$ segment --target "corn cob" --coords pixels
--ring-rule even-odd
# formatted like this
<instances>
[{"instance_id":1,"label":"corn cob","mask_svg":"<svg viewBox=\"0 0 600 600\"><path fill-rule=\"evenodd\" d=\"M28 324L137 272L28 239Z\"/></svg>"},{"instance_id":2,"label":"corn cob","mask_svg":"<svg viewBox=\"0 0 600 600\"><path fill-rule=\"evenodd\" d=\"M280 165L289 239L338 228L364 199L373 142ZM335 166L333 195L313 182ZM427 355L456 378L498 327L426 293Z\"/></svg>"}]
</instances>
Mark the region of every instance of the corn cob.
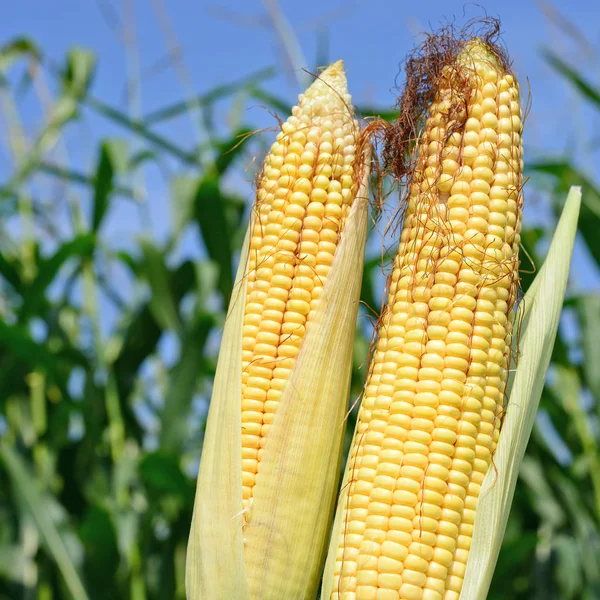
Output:
<instances>
[{"instance_id":1,"label":"corn cob","mask_svg":"<svg viewBox=\"0 0 600 600\"><path fill-rule=\"evenodd\" d=\"M333 261L336 249L358 187L355 175L355 160L358 141L358 126L349 110L351 100L346 88L343 64L340 60L325 70L300 99L291 116L283 125L267 157L258 188L256 210L253 217L243 334L242 415L243 499L246 508L251 498L270 425L304 338L313 318Z\"/></svg>"},{"instance_id":2,"label":"corn cob","mask_svg":"<svg viewBox=\"0 0 600 600\"><path fill-rule=\"evenodd\" d=\"M252 213L223 334L200 465L186 568L186 589L189 600L261 600L314 597L320 581L320 572L335 501L352 364L352 344L359 301L368 218L368 176L369 150L355 120L341 60L325 69L299 100L268 153L258 184L256 204Z\"/></svg>"},{"instance_id":3,"label":"corn cob","mask_svg":"<svg viewBox=\"0 0 600 600\"><path fill-rule=\"evenodd\" d=\"M522 127L518 85L491 47L477 38L465 45L452 64L445 66L419 142L398 253L389 284L388 305L382 316L376 347L365 388L338 510L338 520L328 560L333 581L325 581L323 598L329 600L455 600L459 598L472 535L479 490L490 464L499 433L510 354L512 308L517 295L522 172Z\"/></svg>"}]
</instances>

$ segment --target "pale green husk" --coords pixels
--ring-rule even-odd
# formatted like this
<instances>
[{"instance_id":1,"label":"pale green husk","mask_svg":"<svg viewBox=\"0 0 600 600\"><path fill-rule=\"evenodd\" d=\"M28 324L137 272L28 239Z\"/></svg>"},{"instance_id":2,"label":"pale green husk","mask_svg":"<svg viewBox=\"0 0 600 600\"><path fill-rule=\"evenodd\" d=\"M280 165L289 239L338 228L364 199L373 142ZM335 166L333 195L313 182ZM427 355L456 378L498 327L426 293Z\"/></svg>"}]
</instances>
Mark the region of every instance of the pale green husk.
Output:
<instances>
[{"instance_id":1,"label":"pale green husk","mask_svg":"<svg viewBox=\"0 0 600 600\"><path fill-rule=\"evenodd\" d=\"M189 600L229 599L250 600L243 553L242 522L241 403L242 391L241 364L242 350L241 343L246 291L246 269L250 236L248 231L244 244L223 333L204 440L186 560L186 595Z\"/></svg>"},{"instance_id":2,"label":"pale green husk","mask_svg":"<svg viewBox=\"0 0 600 600\"><path fill-rule=\"evenodd\" d=\"M493 458L494 467L489 469L482 486L475 517L474 531L460 600L485 600L490 585L505 531L520 467L531 433L549 365L566 289L581 200L581 189L573 186L570 191L546 260L520 305L518 319L521 323L518 349L519 355L517 368L509 383L507 394L509 400L496 451Z\"/></svg>"},{"instance_id":3,"label":"pale green husk","mask_svg":"<svg viewBox=\"0 0 600 600\"><path fill-rule=\"evenodd\" d=\"M249 238L245 242L219 356L200 469L186 567L186 587L188 600L304 599L314 597L318 586L337 485L351 373L353 339L360 294L368 218L368 170L365 166L361 185L347 221L320 299L320 308L308 331L270 428L250 509L242 516L241 457L241 346L245 291L245 275ZM249 521L242 532L243 516Z\"/></svg>"},{"instance_id":4,"label":"pale green husk","mask_svg":"<svg viewBox=\"0 0 600 600\"><path fill-rule=\"evenodd\" d=\"M349 465L349 458L347 458L341 487L337 501L338 501L333 526L331 532L322 581L321 593L320 600L329 600L333 591L333 584L339 539L342 532L343 520L344 512L347 506L349 483L348 479L351 472ZM351 438L354 440L358 424L358 420Z\"/></svg>"}]
</instances>

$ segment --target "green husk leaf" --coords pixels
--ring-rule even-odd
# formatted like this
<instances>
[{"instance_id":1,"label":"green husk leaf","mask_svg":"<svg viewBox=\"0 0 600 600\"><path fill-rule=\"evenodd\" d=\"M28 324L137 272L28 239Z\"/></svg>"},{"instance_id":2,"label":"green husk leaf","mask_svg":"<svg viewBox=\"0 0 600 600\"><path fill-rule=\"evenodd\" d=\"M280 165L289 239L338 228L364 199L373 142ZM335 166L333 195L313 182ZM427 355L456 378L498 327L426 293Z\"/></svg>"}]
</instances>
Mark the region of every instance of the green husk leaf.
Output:
<instances>
[{"instance_id":1,"label":"green husk leaf","mask_svg":"<svg viewBox=\"0 0 600 600\"><path fill-rule=\"evenodd\" d=\"M365 172L320 300L321 307L306 335L294 369L278 406L276 417L270 429L260 467L260 480L255 487L248 525L245 530L246 546L246 561L252 597L264 600L287 598L314 598L318 588L337 487L351 374L353 341L360 294L368 216L368 172Z\"/></svg>"},{"instance_id":2,"label":"green husk leaf","mask_svg":"<svg viewBox=\"0 0 600 600\"><path fill-rule=\"evenodd\" d=\"M246 575L242 526L241 400L242 394L242 378L241 374L242 348L241 344L246 292L246 270L249 248L250 232L249 228L243 247L235 283L225 324L213 387L213 391L204 440L186 560L186 595L189 600L225 600L230 599L251 600Z\"/></svg>"},{"instance_id":3,"label":"green husk leaf","mask_svg":"<svg viewBox=\"0 0 600 600\"><path fill-rule=\"evenodd\" d=\"M551 356L564 298L581 201L581 189L573 186L569 193L545 263L519 306L521 327L519 362L514 376L509 383L507 394L509 401L494 459L494 468L490 468L483 483L476 513L473 536L461 596L461 600L485 600L490 585L505 531L521 463L529 440Z\"/></svg>"}]
</instances>

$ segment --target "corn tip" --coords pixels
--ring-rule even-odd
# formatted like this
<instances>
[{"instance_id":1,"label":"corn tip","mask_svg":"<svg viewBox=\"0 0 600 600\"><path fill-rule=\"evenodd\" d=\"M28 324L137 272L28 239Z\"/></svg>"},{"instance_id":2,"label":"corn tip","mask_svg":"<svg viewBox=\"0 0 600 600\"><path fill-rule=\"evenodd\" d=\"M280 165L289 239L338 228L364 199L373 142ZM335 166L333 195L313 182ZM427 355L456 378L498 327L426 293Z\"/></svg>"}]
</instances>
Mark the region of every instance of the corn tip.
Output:
<instances>
[{"instance_id":1,"label":"corn tip","mask_svg":"<svg viewBox=\"0 0 600 600\"><path fill-rule=\"evenodd\" d=\"M466 42L461 54L462 55L470 60L481 60L490 63L495 68L500 68L500 60L495 50L483 39L479 37L475 37Z\"/></svg>"},{"instance_id":2,"label":"corn tip","mask_svg":"<svg viewBox=\"0 0 600 600\"><path fill-rule=\"evenodd\" d=\"M330 64L330 65L321 72L304 94L305 98L311 99L322 98L342 100L346 104L350 105L350 97L348 93L346 76L344 70L344 63L342 59Z\"/></svg>"}]
</instances>

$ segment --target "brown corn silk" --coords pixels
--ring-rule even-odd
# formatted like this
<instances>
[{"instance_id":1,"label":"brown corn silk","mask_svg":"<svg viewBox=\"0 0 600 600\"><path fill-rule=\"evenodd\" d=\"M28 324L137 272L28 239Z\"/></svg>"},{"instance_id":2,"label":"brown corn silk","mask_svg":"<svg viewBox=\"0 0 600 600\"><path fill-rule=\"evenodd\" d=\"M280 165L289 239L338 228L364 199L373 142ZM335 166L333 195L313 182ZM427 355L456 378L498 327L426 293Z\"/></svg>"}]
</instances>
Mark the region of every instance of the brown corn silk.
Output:
<instances>
[{"instance_id":1,"label":"brown corn silk","mask_svg":"<svg viewBox=\"0 0 600 600\"><path fill-rule=\"evenodd\" d=\"M490 466L499 434L509 365L513 310L518 288L522 169L522 125L518 83L495 48L477 37L461 46L460 52L441 69L418 143L414 169L409 172L407 201L399 248L389 283L388 303L381 317L377 341L364 392L339 503L323 588L322 600L458 600L470 546L480 486Z\"/></svg>"}]
</instances>

